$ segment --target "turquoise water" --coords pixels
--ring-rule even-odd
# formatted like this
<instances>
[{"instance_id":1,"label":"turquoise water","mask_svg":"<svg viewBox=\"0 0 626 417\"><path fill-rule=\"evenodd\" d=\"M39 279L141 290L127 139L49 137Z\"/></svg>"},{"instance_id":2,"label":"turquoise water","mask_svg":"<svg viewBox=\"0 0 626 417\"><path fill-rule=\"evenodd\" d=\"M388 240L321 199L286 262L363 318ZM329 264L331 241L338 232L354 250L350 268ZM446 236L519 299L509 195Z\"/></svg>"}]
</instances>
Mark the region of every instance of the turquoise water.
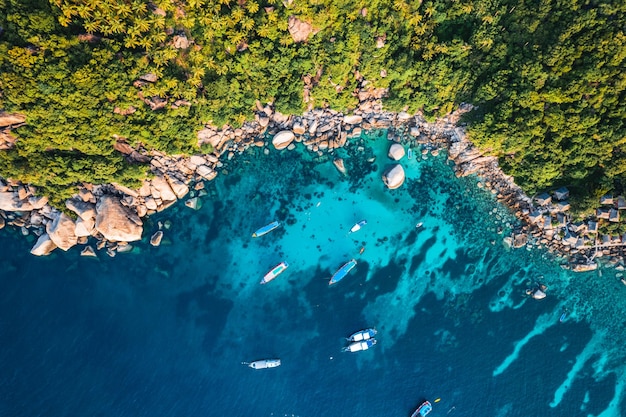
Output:
<instances>
[{"instance_id":1,"label":"turquoise water","mask_svg":"<svg viewBox=\"0 0 626 417\"><path fill-rule=\"evenodd\" d=\"M0 416L408 416L424 398L434 403L433 416L624 416L624 338L626 289L609 269L578 275L560 268L560 261L539 250L508 250L502 240L516 221L474 178L456 179L444 155L402 160L408 179L399 190L387 190L379 177L387 164L387 141L376 135L338 151L350 172L343 178L327 156L318 158L302 151L264 153L253 148L227 164L224 172L208 185L202 208L196 212L180 204L147 220L144 241L136 244L133 252L110 258L101 251L97 260L79 257L79 248L38 259L27 254L35 240L4 229L0 234L0 341ZM346 336L367 326L378 329L377 345L364 352L342 354ZM327 281L338 268L354 257L359 264L340 282L330 288ZM280 357L281 368L253 371L241 362ZM538 279L548 285L546 300L527 299L524 290ZM267 285L258 284L265 273L284 260L290 267ZM151 247L147 241L160 224L168 224L161 247ZM278 219L283 226L259 238L250 238L255 229ZM360 231L349 234L350 227L363 218L368 222ZM563 324L558 320L565 307L571 312Z\"/></svg>"}]
</instances>

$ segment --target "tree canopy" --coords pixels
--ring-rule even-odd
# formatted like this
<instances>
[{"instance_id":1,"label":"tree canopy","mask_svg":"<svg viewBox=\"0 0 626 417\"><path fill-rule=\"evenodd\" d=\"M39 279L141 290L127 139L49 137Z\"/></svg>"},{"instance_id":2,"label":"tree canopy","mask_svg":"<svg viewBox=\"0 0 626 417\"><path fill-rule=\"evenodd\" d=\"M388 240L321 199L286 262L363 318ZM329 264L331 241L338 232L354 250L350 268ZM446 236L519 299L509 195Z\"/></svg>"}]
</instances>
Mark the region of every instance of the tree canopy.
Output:
<instances>
[{"instance_id":1,"label":"tree canopy","mask_svg":"<svg viewBox=\"0 0 626 417\"><path fill-rule=\"evenodd\" d=\"M626 141L626 62L626 3L606 0L475 0L373 1L319 0L304 2L289 0L200 0L144 2L137 0L0 0L0 78L0 108L27 115L27 125L15 131L19 137L16 148L0 152L0 175L15 178L52 190L69 186L78 181L131 183L144 175L142 168L127 164L113 148L115 137L124 136L129 142L171 153L190 153L196 151L195 132L205 123L238 125L251 116L256 101L273 102L282 113L300 113L307 107L302 93L306 82L313 105L348 110L356 106L357 73L376 87L388 88L387 109L420 111L430 119L446 114L464 101L478 107L468 118L470 139L501 160L502 166L529 193L559 185L569 185L584 197L610 189L622 190L626 165L622 158ZM312 31L305 42L296 42L289 31L290 17L310 24Z\"/></svg>"}]
</instances>

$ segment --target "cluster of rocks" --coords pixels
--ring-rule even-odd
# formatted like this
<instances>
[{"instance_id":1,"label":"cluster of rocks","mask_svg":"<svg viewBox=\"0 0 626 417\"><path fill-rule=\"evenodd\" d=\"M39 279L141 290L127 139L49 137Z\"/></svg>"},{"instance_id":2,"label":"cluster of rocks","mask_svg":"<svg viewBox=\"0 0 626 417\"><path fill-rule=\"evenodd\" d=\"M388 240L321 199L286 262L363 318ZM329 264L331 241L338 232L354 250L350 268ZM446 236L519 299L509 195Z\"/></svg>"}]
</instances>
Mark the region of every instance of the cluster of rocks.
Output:
<instances>
[{"instance_id":1,"label":"cluster of rocks","mask_svg":"<svg viewBox=\"0 0 626 417\"><path fill-rule=\"evenodd\" d=\"M257 103L254 119L238 128L206 126L197 134L199 148L210 144L211 153L191 156L171 155L130 146L124 138L118 138L114 146L132 162L149 163L154 178L146 180L137 191L118 184L95 185L85 184L79 188L78 194L66 202L66 208L75 215L76 219L47 204L45 197L36 197L33 187L9 181L0 182L0 229L6 224L21 228L23 234L34 234L39 237L31 253L44 256L56 248L66 250L77 244L85 244L84 255L96 255L88 240L93 237L97 249L106 248L108 255L132 249L130 243L141 239L143 231L142 218L165 209L181 199L185 199L185 205L196 210L200 207L206 181L211 181L228 161L252 147L262 148L267 155L272 147L278 150L293 150L298 143L316 155L333 154L337 148L352 146L363 152L357 140L365 132L376 129L386 129L390 146L388 156L394 162L384 172L382 181L390 190L402 186L405 176L400 162L405 156L405 146L420 147L424 158L427 153L435 155L445 148L458 176L476 175L482 180L478 184L487 188L522 221L523 226L505 240L515 248L528 245L546 246L551 250L568 255L576 270L594 268L588 251L594 249L593 257L610 256L611 262L623 267L622 242L626 242L626 236L618 238L602 236L600 246L596 237L599 220L614 221L626 206L623 198L602 199L606 206L598 210L597 218L584 223L572 223L568 215L567 190L556 190L552 196L541 195L532 200L499 167L496 157L485 155L474 146L458 122L461 115L471 109L471 105L462 104L458 110L434 123L428 123L421 115L383 111L381 100L387 90L370 88L365 80L356 94L360 103L351 115L328 109L313 109L301 115L285 115L275 110L272 104ZM152 245L159 245L163 237L163 230L157 230L149 240ZM334 157L332 162L341 173L346 174L346 168L342 158ZM138 86L155 81L149 74L138 80Z\"/></svg>"},{"instance_id":2,"label":"cluster of rocks","mask_svg":"<svg viewBox=\"0 0 626 417\"><path fill-rule=\"evenodd\" d=\"M16 128L24 124L26 119L24 115L18 114L8 114L0 111L0 150L12 149L15 145L16 137L11 134L11 129Z\"/></svg>"},{"instance_id":3,"label":"cluster of rocks","mask_svg":"<svg viewBox=\"0 0 626 417\"><path fill-rule=\"evenodd\" d=\"M23 235L35 234L38 238L31 251L35 255L45 255L57 248L66 250L78 244L87 244L89 237L93 236L98 240L97 249L107 248L110 255L117 251L130 250L129 242L141 239L142 231L142 221L134 211L125 206L119 196L104 192L106 187L93 187L87 186L81 190L81 198L71 199L66 202L67 211L76 214L76 219L49 205L46 197L36 196L34 187L16 183L0 181L0 228L7 224L21 229ZM96 255L92 247L86 247L82 253L88 255ZM91 187L94 192L88 191Z\"/></svg>"},{"instance_id":4,"label":"cluster of rocks","mask_svg":"<svg viewBox=\"0 0 626 417\"><path fill-rule=\"evenodd\" d=\"M534 210L526 214L529 230L540 244L548 246L550 249L569 256L570 265L574 271L586 271L596 269L598 265L594 260L603 257L608 259L608 263L613 265L619 270L624 270L624 249L626 245L626 234L620 235L602 234L601 229L603 225L620 222L620 211L626 209L626 200L621 196L614 198L610 195L606 195L600 198L600 206L595 213L583 220L573 221L569 213L570 206L567 200L570 191L563 187L550 193L541 193L534 198L536 205Z\"/></svg>"},{"instance_id":5,"label":"cluster of rocks","mask_svg":"<svg viewBox=\"0 0 626 417\"><path fill-rule=\"evenodd\" d=\"M626 209L626 200L622 197L603 196L600 200L600 206L594 215L583 221L575 221L569 213L569 191L565 186L555 190L551 193L542 193L531 199L514 183L514 179L502 172L495 157L483 155L471 142L461 127L445 129L441 134L447 140L448 156L455 164L454 168L457 176L476 174L482 181L478 185L488 188L500 202L511 209L522 225L510 236L505 238L505 242L516 249L527 246L543 247L556 254L566 257L568 261L566 265L575 271L587 271L596 269L598 265L593 259L604 257L619 270L624 270L625 260L626 234L621 236L599 235L599 228L603 222L616 224L620 219L620 211ZM468 110L461 107L460 111Z\"/></svg>"},{"instance_id":6,"label":"cluster of rocks","mask_svg":"<svg viewBox=\"0 0 626 417\"><path fill-rule=\"evenodd\" d=\"M89 237L96 239L96 248L106 248L109 255L132 248L128 243L142 238L142 218L165 209L181 199L186 198L185 205L195 209L200 207L205 181L213 180L224 163L252 147L261 147L266 155L272 147L278 150L293 150L298 143L317 155L332 154L336 149L356 144L364 131L385 128L390 142L389 157L395 162L384 171L382 182L390 189L398 188L403 184L405 177L403 167L397 162L405 157L404 145L422 147L422 152L436 155L439 149L449 147L462 175L476 172L467 165L494 161L494 172L498 171L495 159L482 157L470 158L477 152L461 148L456 142L472 147L457 126L458 117L471 107L463 106L456 112L436 123L428 123L419 115L383 111L381 100L386 90L369 88L366 81L357 93L359 105L351 115L328 109L315 109L300 115L285 115L275 110L272 104L262 105L258 102L254 121L244 123L240 128L207 126L198 133L198 146L209 144L212 153L192 156L168 155L138 147L132 148L125 138L118 137L113 147L132 162L149 163L155 178L145 180L137 191L118 184L95 185L85 184L79 188L78 194L66 202L66 208L77 216L76 220L42 201L35 208L29 200L36 198L32 187L10 182L3 183L3 200L8 203L0 205L0 216L10 224L21 228L24 234L33 233L39 237L31 253L44 256L56 248L66 250L77 244L87 244ZM345 174L346 169L342 159L335 156L334 163L338 170ZM160 244L163 233L159 230L152 236L151 244ZM139 81L143 83L153 82L153 78L144 76ZM89 246L86 255L95 253ZM359 146L357 152L365 149Z\"/></svg>"},{"instance_id":7,"label":"cluster of rocks","mask_svg":"<svg viewBox=\"0 0 626 417\"><path fill-rule=\"evenodd\" d=\"M215 159L198 155L187 158L166 156L154 153L149 161L155 177L144 181L137 191L118 184L95 185L83 184L76 195L65 202L66 210L62 211L49 205L46 197L35 196L36 188L16 182L0 180L0 228L9 225L20 228L23 235L33 234L38 238L30 253L36 255L47 255L55 249L67 250L76 245L86 245L81 253L86 256L97 256L89 240L95 240L95 249L105 249L110 257L119 252L129 252L133 247L128 243L141 240L143 232L143 217L166 209L180 199L187 197L185 205L193 209L201 208L201 197L204 193L204 180L215 179L217 162L210 162ZM163 234L160 229L150 238L154 247L160 244Z\"/></svg>"}]
</instances>

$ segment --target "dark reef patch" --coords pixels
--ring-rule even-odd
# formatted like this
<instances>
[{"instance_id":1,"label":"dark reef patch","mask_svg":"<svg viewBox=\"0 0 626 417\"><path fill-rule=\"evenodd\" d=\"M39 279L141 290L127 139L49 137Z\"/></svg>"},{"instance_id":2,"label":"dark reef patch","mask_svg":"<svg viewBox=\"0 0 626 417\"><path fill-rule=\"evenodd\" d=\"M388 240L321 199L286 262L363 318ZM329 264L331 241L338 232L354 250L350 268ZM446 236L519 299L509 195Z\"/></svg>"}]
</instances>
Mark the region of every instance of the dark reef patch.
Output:
<instances>
[{"instance_id":1,"label":"dark reef patch","mask_svg":"<svg viewBox=\"0 0 626 417\"><path fill-rule=\"evenodd\" d=\"M204 328L204 334L203 345L209 350L213 348L218 340L225 326L228 315L234 304L231 300L220 298L213 291L217 277L209 277L210 283L198 287L190 291L180 293L177 297L176 304L176 315L178 319L186 322L191 321L195 322L199 328Z\"/></svg>"},{"instance_id":2,"label":"dark reef patch","mask_svg":"<svg viewBox=\"0 0 626 417\"><path fill-rule=\"evenodd\" d=\"M380 268L372 273L369 283L374 286L373 290L367 292L380 295L387 293L390 293L394 291L404 271L405 260L399 260L397 263L391 260L387 265Z\"/></svg>"},{"instance_id":3,"label":"dark reef patch","mask_svg":"<svg viewBox=\"0 0 626 417\"><path fill-rule=\"evenodd\" d=\"M409 269L409 275L412 276L414 275L417 269L424 261L426 257L427 252L432 245L436 242L436 237L434 236L426 240L422 246L419 250L411 259L411 263Z\"/></svg>"},{"instance_id":4,"label":"dark reef patch","mask_svg":"<svg viewBox=\"0 0 626 417\"><path fill-rule=\"evenodd\" d=\"M468 273L468 267L474 264L478 257L471 256L467 250L461 248L456 251L456 257L452 258L448 258L445 262L442 267L442 274L448 274L453 279L462 277Z\"/></svg>"}]
</instances>

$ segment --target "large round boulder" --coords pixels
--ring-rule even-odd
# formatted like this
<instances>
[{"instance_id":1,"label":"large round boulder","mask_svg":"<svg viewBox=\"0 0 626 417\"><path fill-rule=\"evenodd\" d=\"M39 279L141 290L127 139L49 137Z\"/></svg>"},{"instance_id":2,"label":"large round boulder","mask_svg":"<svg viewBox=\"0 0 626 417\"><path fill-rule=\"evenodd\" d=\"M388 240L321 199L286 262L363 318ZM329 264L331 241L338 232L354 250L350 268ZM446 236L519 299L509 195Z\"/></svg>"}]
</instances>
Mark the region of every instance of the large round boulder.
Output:
<instances>
[{"instance_id":1,"label":"large round boulder","mask_svg":"<svg viewBox=\"0 0 626 417\"><path fill-rule=\"evenodd\" d=\"M111 195L103 195L98 202L96 206L97 214L95 228L99 232L109 241L120 241L127 242L140 240L143 231L142 222L136 213L121 204L120 199Z\"/></svg>"},{"instance_id":2,"label":"large round boulder","mask_svg":"<svg viewBox=\"0 0 626 417\"><path fill-rule=\"evenodd\" d=\"M277 133L272 139L272 143L277 150L283 149L289 146L295 138L295 134L289 130L285 130Z\"/></svg>"},{"instance_id":3,"label":"large round boulder","mask_svg":"<svg viewBox=\"0 0 626 417\"><path fill-rule=\"evenodd\" d=\"M52 241L56 246L65 251L77 244L77 237L75 233L75 222L68 216L64 213L61 213L54 218L52 222L49 222L46 226L46 231Z\"/></svg>"},{"instance_id":4,"label":"large round boulder","mask_svg":"<svg viewBox=\"0 0 626 417\"><path fill-rule=\"evenodd\" d=\"M405 152L404 148L401 144L395 143L393 143L390 147L388 154L389 158L390 158L397 161L401 159L405 156Z\"/></svg>"},{"instance_id":5,"label":"large round boulder","mask_svg":"<svg viewBox=\"0 0 626 417\"><path fill-rule=\"evenodd\" d=\"M40 236L35 244L32 249L30 253L36 256L43 256L47 255L51 252L57 247L54 243L50 238L48 234L45 233Z\"/></svg>"},{"instance_id":6,"label":"large round boulder","mask_svg":"<svg viewBox=\"0 0 626 417\"><path fill-rule=\"evenodd\" d=\"M390 189L395 189L400 187L403 183L405 179L405 174L403 169L401 165L396 164L386 170L382 178L386 186Z\"/></svg>"}]
</instances>

